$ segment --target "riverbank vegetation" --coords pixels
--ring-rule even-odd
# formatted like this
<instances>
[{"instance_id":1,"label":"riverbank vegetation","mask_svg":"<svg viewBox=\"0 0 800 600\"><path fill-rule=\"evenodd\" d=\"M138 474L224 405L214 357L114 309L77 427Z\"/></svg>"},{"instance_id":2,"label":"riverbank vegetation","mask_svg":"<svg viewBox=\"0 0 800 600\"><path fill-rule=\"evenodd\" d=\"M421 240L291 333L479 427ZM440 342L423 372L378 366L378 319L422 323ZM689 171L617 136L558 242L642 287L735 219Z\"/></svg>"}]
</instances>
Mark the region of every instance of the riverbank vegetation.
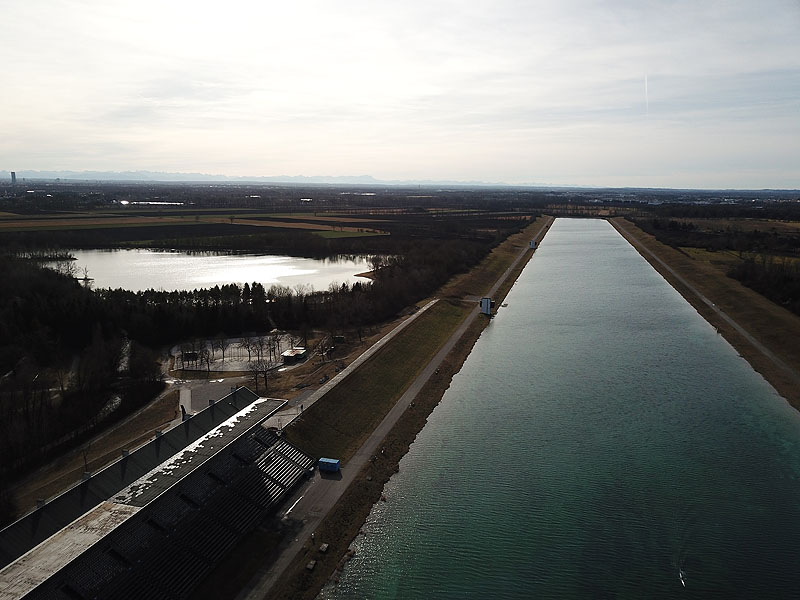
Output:
<instances>
[{"instance_id":1,"label":"riverbank vegetation","mask_svg":"<svg viewBox=\"0 0 800 600\"><path fill-rule=\"evenodd\" d=\"M652 235L637 227L630 220L614 219L613 223L640 251L643 257L648 260L749 363L785 398L800 411L800 346L796 343L800 333L800 317L726 274L730 261L741 262L739 258L728 252L723 253L689 248L675 248L659 241ZM714 264L708 257L721 255L721 264ZM656 257L668 265L668 269L652 256ZM716 310L723 311L728 318L723 318ZM697 292L709 301L704 301Z\"/></svg>"},{"instance_id":2,"label":"riverbank vegetation","mask_svg":"<svg viewBox=\"0 0 800 600\"><path fill-rule=\"evenodd\" d=\"M763 206L667 206L650 209L649 214L631 217L631 221L663 243L684 250L693 249L692 257L706 261L725 272L729 276L800 316L800 204L794 202Z\"/></svg>"}]
</instances>

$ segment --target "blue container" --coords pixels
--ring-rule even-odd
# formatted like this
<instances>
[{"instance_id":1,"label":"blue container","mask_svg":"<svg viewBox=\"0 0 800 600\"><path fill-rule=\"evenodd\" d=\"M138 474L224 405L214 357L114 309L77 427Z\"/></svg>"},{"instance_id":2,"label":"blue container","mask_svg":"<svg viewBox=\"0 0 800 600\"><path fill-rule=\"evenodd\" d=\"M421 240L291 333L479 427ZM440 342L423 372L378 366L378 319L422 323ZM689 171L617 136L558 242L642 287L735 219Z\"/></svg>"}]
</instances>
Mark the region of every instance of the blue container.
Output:
<instances>
[{"instance_id":1,"label":"blue container","mask_svg":"<svg viewBox=\"0 0 800 600\"><path fill-rule=\"evenodd\" d=\"M320 458L318 462L318 467L321 472L338 472L340 468L340 459L324 458Z\"/></svg>"}]
</instances>

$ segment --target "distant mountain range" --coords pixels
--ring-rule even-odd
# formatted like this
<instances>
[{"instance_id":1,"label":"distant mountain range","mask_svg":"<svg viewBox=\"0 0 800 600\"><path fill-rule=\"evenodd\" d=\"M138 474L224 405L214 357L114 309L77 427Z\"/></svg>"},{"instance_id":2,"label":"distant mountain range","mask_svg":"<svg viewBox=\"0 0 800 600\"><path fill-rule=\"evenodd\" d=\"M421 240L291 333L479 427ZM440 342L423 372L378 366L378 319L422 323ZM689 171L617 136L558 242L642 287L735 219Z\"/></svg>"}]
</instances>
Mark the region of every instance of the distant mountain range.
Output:
<instances>
[{"instance_id":1,"label":"distant mountain range","mask_svg":"<svg viewBox=\"0 0 800 600\"><path fill-rule=\"evenodd\" d=\"M239 176L213 175L202 173L181 173L142 171L49 171L23 170L16 172L17 179L46 180L109 181L197 182L266 183L306 184L381 185L448 185L471 186L503 186L507 184L495 182L438 180L379 180L369 175L343 176ZM0 179L10 179L10 171L0 171Z\"/></svg>"},{"instance_id":2,"label":"distant mountain range","mask_svg":"<svg viewBox=\"0 0 800 600\"><path fill-rule=\"evenodd\" d=\"M547 190L599 190L632 192L636 191L663 192L689 191L705 193L714 192L756 192L797 193L799 190L772 188L759 190L727 188L722 189L704 188L699 189L685 188L675 188L573 185L538 183L526 183L510 184L498 182L443 180L379 180L370 175L324 176L285 175L277 176L238 176L214 175L203 173L181 173L145 171L51 171L24 170L16 172L17 181L27 180L50 181L59 180L81 182L94 182L98 181L142 183L149 182L184 182L251 183L297 185L422 186L431 187L449 186L470 187L502 187ZM7 170L0 170L0 182L10 182L11 172Z\"/></svg>"}]
</instances>

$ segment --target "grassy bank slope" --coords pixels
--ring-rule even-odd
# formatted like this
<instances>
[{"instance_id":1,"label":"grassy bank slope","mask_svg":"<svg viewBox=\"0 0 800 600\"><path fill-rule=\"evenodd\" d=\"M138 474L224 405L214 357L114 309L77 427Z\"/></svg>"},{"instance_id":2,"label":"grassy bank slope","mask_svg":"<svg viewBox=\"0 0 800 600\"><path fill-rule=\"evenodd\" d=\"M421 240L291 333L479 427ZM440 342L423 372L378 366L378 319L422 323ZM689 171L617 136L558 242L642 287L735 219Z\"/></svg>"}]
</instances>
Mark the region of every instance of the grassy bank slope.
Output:
<instances>
[{"instance_id":1,"label":"grassy bank slope","mask_svg":"<svg viewBox=\"0 0 800 600\"><path fill-rule=\"evenodd\" d=\"M448 387L453 376L460 368L488 321L482 317L474 321L447 357L436 374L429 379L416 398L414 408L405 412L384 440L383 451L374 462L368 463L317 529L317 539L323 539L331 545L327 554L316 554L308 541L273 590L269 597L287 599L314 598L322 586L347 558L346 552L375 502L379 500L385 483L397 471L399 462ZM415 339L415 352L431 357L475 305L474 297L485 294L509 267L535 234L551 222L551 218L544 217L499 246L475 269L448 282L439 292L448 299L439 303L440 310L450 315L448 322L432 331L424 318L409 327L409 337ZM341 394L363 399L372 387L371 379L398 376L388 392L395 399L408 387L427 360L414 367L401 366L387 348L373 358L367 385L361 380L346 381L339 385ZM338 443L333 439L334 429L297 429L286 434L303 448ZM515 268L495 295L496 301L501 302L532 254L528 254ZM388 397L380 402L384 415L394 402ZM314 571L305 570L305 565L312 556L318 562ZM408 341L399 337L391 343L406 348ZM343 412L336 417L342 422L347 422L347 413ZM327 411L339 411L331 402ZM300 432L315 439L299 438ZM361 436L369 433L371 428L367 431L360 430ZM318 438L318 434L326 437L325 442Z\"/></svg>"},{"instance_id":2,"label":"grassy bank slope","mask_svg":"<svg viewBox=\"0 0 800 600\"><path fill-rule=\"evenodd\" d=\"M283 430L287 438L311 454L333 454L345 459L351 456L431 358L476 305L475 299L488 291L539 231L553 219L543 216L520 233L510 237L470 272L455 277L444 286L437 295L444 298L353 374L304 413L302 420ZM452 377L460 368L487 322L484 317L475 320L416 398L414 409L405 411L383 442L383 451L375 461L367 464L317 529L316 537L331 545L326 554L315 553L308 541L270 593L270 598L313 598L339 565L375 502L379 501L384 486L449 385ZM238 547L208 579L201 589L216 589L218 584L233 592L240 589L253 575L275 560L281 543L295 533L290 525L276 522L256 531ZM516 267L495 295L499 303L527 262L528 254ZM318 565L312 572L304 569L312 554ZM261 556L252 556L255 548ZM200 592L198 598L210 597Z\"/></svg>"},{"instance_id":3,"label":"grassy bank slope","mask_svg":"<svg viewBox=\"0 0 800 600\"><path fill-rule=\"evenodd\" d=\"M659 242L653 237L622 218L615 218L610 221L634 246L650 264L670 282L725 338L785 398L796 408L800 409L800 343L800 318L729 277L708 261L695 259L690 255ZM766 348L766 353L755 345L652 257L638 248L637 243L642 245L665 263L690 285L703 295Z\"/></svg>"}]
</instances>

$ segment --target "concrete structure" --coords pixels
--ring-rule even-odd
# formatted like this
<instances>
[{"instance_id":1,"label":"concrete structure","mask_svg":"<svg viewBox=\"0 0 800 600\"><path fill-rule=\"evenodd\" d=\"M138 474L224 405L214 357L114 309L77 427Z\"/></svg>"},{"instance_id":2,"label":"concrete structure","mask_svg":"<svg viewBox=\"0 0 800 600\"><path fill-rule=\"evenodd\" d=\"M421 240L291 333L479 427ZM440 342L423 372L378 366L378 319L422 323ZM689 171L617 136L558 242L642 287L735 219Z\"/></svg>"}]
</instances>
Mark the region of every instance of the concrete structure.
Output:
<instances>
[{"instance_id":1,"label":"concrete structure","mask_svg":"<svg viewBox=\"0 0 800 600\"><path fill-rule=\"evenodd\" d=\"M264 427L264 421L285 402L260 397L170 458L98 504L82 516L0 570L0 599L20 598L186 598L208 571L309 473L314 461Z\"/></svg>"},{"instance_id":2,"label":"concrete structure","mask_svg":"<svg viewBox=\"0 0 800 600\"><path fill-rule=\"evenodd\" d=\"M43 503L33 511L0 531L0 567L7 565L109 498L229 419L258 400L259 396L242 386L166 432L155 432L153 440L132 452L125 453L118 460L97 473L85 478L67 491ZM270 400L270 415L285 405L286 400Z\"/></svg>"},{"instance_id":3,"label":"concrete structure","mask_svg":"<svg viewBox=\"0 0 800 600\"><path fill-rule=\"evenodd\" d=\"M13 170L11 173L11 181L12 185L15 185L16 183L16 174Z\"/></svg>"},{"instance_id":4,"label":"concrete structure","mask_svg":"<svg viewBox=\"0 0 800 600\"><path fill-rule=\"evenodd\" d=\"M296 347L285 351L281 354L284 364L294 364L302 361L307 358L307 349L303 347Z\"/></svg>"},{"instance_id":5,"label":"concrete structure","mask_svg":"<svg viewBox=\"0 0 800 600\"><path fill-rule=\"evenodd\" d=\"M480 302L480 313L487 315L491 315L495 304L490 297L483 297Z\"/></svg>"}]
</instances>

